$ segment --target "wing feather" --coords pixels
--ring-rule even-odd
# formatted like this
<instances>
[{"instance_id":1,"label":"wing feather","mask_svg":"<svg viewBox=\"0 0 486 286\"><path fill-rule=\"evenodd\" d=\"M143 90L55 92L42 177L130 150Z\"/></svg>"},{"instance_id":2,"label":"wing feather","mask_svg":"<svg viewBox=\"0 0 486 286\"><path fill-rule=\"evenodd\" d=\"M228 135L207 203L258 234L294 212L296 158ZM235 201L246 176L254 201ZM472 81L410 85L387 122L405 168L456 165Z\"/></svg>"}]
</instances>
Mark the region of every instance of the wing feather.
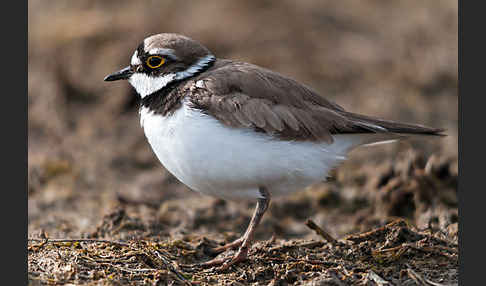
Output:
<instances>
[{"instance_id":1,"label":"wing feather","mask_svg":"<svg viewBox=\"0 0 486 286\"><path fill-rule=\"evenodd\" d=\"M338 105L327 100L311 89L293 80L266 69L245 63L240 63L223 60L218 60L212 68L196 78L191 84L197 88L191 88L191 92L187 96L194 107L212 116L227 126L238 128L253 128L258 131L264 132L283 140L318 141L333 143L333 134L362 133L395 133L440 135L441 130L410 124L406 124L378 119L348 112Z\"/></svg>"}]
</instances>

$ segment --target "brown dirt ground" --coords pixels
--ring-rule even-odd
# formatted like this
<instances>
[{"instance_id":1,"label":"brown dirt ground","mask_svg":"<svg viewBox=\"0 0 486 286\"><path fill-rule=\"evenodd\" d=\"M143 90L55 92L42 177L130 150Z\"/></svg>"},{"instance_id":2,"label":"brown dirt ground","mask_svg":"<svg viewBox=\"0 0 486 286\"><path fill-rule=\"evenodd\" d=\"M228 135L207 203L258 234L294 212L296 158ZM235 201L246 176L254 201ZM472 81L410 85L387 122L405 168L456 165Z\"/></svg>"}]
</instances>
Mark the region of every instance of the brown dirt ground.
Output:
<instances>
[{"instance_id":1,"label":"brown dirt ground","mask_svg":"<svg viewBox=\"0 0 486 286\"><path fill-rule=\"evenodd\" d=\"M458 209L457 186L458 175L457 148L458 97L457 90L457 1L442 1L440 6L428 1L173 1L140 3L133 1L88 1L76 2L31 0L29 4L29 95L28 268L30 285L182 285L186 284L257 285L458 285ZM127 64L133 50L145 36L160 32L178 32L199 40L220 57L244 60L281 72L309 85L351 111L393 119L446 128L448 137L435 139L417 138L393 144L362 148L352 152L348 160L334 171L327 182L318 183L292 195L274 199L259 228L248 260L223 272L213 268L187 267L212 258L211 248L237 238L246 228L255 203L224 201L200 195L185 188L159 164L149 147L138 122L137 99L127 83L106 84L102 80L105 75ZM306 225L309 219L336 240L329 242Z\"/></svg>"}]
</instances>

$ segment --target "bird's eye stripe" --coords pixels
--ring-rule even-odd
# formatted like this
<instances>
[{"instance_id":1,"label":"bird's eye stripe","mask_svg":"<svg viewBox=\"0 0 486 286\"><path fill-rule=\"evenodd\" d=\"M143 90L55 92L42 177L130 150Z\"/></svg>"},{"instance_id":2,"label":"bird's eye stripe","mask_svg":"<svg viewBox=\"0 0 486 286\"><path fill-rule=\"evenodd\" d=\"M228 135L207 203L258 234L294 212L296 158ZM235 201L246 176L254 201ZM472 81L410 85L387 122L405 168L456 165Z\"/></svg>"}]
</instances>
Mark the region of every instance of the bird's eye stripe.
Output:
<instances>
[{"instance_id":1,"label":"bird's eye stripe","mask_svg":"<svg viewBox=\"0 0 486 286\"><path fill-rule=\"evenodd\" d=\"M165 63L165 59L163 57L159 56L151 56L146 59L146 65L151 68L153 69L157 68L161 66Z\"/></svg>"}]
</instances>

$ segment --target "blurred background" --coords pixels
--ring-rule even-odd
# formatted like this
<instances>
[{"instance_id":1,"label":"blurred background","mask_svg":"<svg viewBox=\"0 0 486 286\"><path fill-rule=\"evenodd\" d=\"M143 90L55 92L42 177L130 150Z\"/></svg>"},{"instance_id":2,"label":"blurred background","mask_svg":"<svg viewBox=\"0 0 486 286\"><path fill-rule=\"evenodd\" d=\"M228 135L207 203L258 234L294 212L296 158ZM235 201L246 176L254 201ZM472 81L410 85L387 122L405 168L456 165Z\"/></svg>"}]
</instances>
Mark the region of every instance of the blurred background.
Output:
<instances>
[{"instance_id":1,"label":"blurred background","mask_svg":"<svg viewBox=\"0 0 486 286\"><path fill-rule=\"evenodd\" d=\"M163 32L172 32L186 35L204 44L218 57L250 62L274 70L306 84L350 111L389 119L445 128L448 136L444 138L420 138L387 145L359 149L351 153L348 161L335 170L328 182L317 184L295 194L274 200L258 231L257 238L267 238L274 234L279 238L315 238L315 234L303 224L308 217L336 236L367 230L397 217L405 217L420 228L431 228L457 235L458 63L458 1L321 1L317 0L289 1L51 1L29 0L28 16L28 186L28 233L30 237L46 232L52 237L164 238L189 233L221 237L236 236L246 228L254 202L227 202L200 195L189 190L164 170L152 152L140 127L138 113L138 99L128 82L103 83L104 76L127 65L134 50L146 36Z\"/></svg>"}]
</instances>

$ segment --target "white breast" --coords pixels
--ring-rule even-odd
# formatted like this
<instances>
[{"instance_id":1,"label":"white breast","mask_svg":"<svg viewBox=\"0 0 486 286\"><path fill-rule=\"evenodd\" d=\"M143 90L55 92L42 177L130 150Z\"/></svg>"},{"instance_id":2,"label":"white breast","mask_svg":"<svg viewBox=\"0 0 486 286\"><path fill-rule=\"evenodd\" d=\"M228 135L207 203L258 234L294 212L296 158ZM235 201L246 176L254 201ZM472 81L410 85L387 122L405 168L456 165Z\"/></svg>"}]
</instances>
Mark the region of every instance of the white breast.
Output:
<instances>
[{"instance_id":1,"label":"white breast","mask_svg":"<svg viewBox=\"0 0 486 286\"><path fill-rule=\"evenodd\" d=\"M158 158L168 171L193 190L225 199L248 198L260 198L259 187L264 185L272 195L280 195L300 189L312 183L325 179L329 170L342 160L349 149L359 144L360 139L352 135L337 135L333 144L276 140L263 133L257 133L250 129L238 129L225 127L215 119L196 110L184 103L175 113L166 117L149 112L147 108L141 108L141 123L150 144Z\"/></svg>"}]
</instances>

